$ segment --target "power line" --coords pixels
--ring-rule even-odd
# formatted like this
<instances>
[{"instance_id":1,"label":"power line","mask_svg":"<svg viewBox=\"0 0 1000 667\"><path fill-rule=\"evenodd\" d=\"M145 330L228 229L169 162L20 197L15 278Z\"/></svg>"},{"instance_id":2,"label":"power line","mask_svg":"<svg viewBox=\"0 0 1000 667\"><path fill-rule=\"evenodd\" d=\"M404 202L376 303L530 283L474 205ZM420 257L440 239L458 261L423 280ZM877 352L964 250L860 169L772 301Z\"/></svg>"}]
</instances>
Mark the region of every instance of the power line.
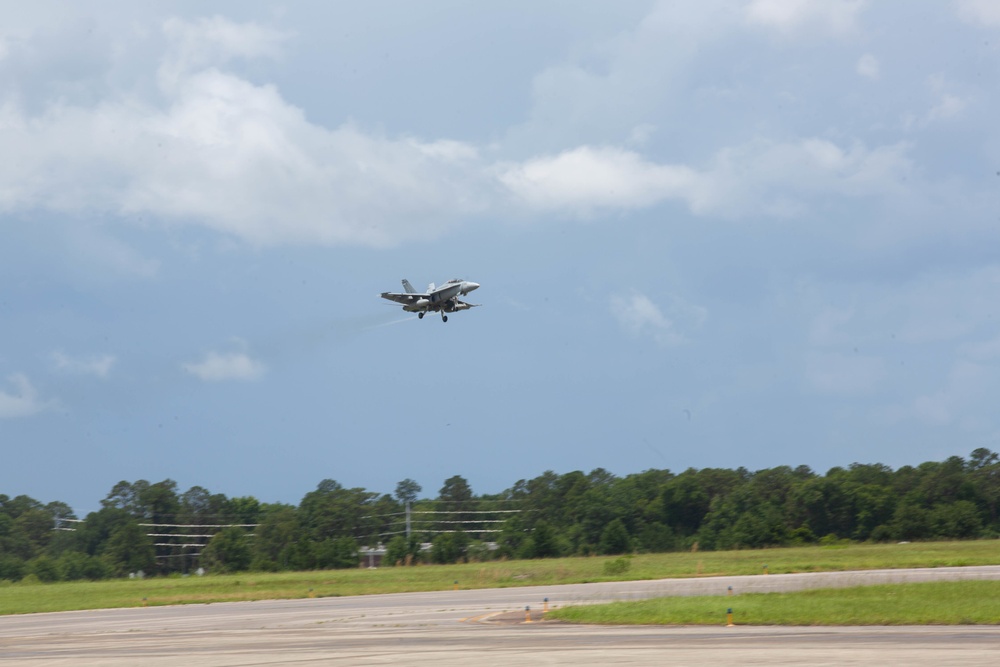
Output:
<instances>
[{"instance_id":1,"label":"power line","mask_svg":"<svg viewBox=\"0 0 1000 667\"><path fill-rule=\"evenodd\" d=\"M251 528L259 526L261 524L166 524L140 523L137 525L144 527L153 527L157 528L161 527L188 528L219 528L242 527L249 527Z\"/></svg>"},{"instance_id":2,"label":"power line","mask_svg":"<svg viewBox=\"0 0 1000 667\"><path fill-rule=\"evenodd\" d=\"M414 523L448 524L489 524L506 523L506 520L432 520L429 519L425 520L415 520Z\"/></svg>"},{"instance_id":3,"label":"power line","mask_svg":"<svg viewBox=\"0 0 1000 667\"><path fill-rule=\"evenodd\" d=\"M526 510L459 510L437 511L432 511L423 510L419 511L412 511L411 514L491 514L514 513L520 513Z\"/></svg>"}]
</instances>

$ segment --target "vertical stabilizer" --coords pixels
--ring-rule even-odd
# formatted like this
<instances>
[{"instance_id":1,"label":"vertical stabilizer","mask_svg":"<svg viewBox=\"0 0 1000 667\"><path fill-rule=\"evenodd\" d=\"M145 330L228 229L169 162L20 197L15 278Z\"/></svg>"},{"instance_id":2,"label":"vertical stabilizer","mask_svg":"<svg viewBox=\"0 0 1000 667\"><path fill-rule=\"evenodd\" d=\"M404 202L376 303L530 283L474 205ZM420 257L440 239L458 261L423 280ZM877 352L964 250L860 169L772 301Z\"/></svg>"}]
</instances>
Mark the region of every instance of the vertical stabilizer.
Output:
<instances>
[{"instance_id":1,"label":"vertical stabilizer","mask_svg":"<svg viewBox=\"0 0 1000 667\"><path fill-rule=\"evenodd\" d=\"M413 287L407 279L403 279L402 284L406 293L411 293L409 294L417 293Z\"/></svg>"}]
</instances>

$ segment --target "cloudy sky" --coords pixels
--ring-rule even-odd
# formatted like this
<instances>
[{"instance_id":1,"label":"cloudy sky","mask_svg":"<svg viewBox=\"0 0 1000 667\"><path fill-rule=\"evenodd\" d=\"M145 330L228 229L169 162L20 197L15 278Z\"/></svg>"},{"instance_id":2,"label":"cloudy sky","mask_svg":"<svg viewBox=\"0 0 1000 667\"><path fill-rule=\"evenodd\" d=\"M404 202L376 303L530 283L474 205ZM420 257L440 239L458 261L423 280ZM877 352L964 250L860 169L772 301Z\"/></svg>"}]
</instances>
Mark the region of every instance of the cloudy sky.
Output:
<instances>
[{"instance_id":1,"label":"cloudy sky","mask_svg":"<svg viewBox=\"0 0 1000 667\"><path fill-rule=\"evenodd\" d=\"M408 476L434 496L445 478L461 473L478 493L499 492L521 478L602 467L621 475L654 468L808 465L820 472L857 461L903 466L1000 445L1000 4L987 0L945 2L761 0L467 3L441 2L292 3L7 3L0 19L0 493L68 502L81 512L94 509L118 480L173 478L181 486L294 503L324 478L387 493ZM458 276L479 282L473 311L419 321L377 297L406 278L420 286Z\"/></svg>"}]
</instances>

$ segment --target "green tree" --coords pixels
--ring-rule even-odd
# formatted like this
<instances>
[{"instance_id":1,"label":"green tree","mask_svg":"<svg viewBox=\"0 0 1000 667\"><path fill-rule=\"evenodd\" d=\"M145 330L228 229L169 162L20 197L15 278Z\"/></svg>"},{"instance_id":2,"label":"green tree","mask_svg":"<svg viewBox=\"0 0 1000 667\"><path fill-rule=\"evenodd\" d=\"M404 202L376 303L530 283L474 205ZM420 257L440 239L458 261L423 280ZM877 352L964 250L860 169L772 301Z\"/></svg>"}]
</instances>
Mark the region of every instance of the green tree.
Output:
<instances>
[{"instance_id":1,"label":"green tree","mask_svg":"<svg viewBox=\"0 0 1000 667\"><path fill-rule=\"evenodd\" d=\"M978 448L971 453L968 468L968 476L973 487L977 498L985 513L985 521L995 532L1000 532L1000 456L986 448Z\"/></svg>"},{"instance_id":2,"label":"green tree","mask_svg":"<svg viewBox=\"0 0 1000 667\"><path fill-rule=\"evenodd\" d=\"M203 487L199 486L194 486L179 496L179 514L176 523L192 525L236 523L251 523L238 520L231 516L229 502L223 494L213 494Z\"/></svg>"},{"instance_id":3,"label":"green tree","mask_svg":"<svg viewBox=\"0 0 1000 667\"><path fill-rule=\"evenodd\" d=\"M61 580L72 581L84 579L93 580L107 579L111 572L106 563L99 558L76 551L65 551L56 561L56 566L59 572Z\"/></svg>"},{"instance_id":4,"label":"green tree","mask_svg":"<svg viewBox=\"0 0 1000 667\"><path fill-rule=\"evenodd\" d=\"M976 537L982 529L982 521L977 508L974 503L964 500L959 500L952 503L939 503L932 508L929 519L935 536L946 538L967 538Z\"/></svg>"},{"instance_id":5,"label":"green tree","mask_svg":"<svg viewBox=\"0 0 1000 667\"><path fill-rule=\"evenodd\" d=\"M654 552L665 552L674 550L677 545L677 539L670 527L658 522L652 522L643 526L638 536L639 542L645 551Z\"/></svg>"},{"instance_id":6,"label":"green tree","mask_svg":"<svg viewBox=\"0 0 1000 667\"><path fill-rule=\"evenodd\" d=\"M359 561L359 552L357 542L352 538L346 537L329 538L317 544L315 552L316 567L322 569L345 569L358 567Z\"/></svg>"},{"instance_id":7,"label":"green tree","mask_svg":"<svg viewBox=\"0 0 1000 667\"><path fill-rule=\"evenodd\" d=\"M296 508L289 506L280 506L269 510L255 531L254 547L255 555L253 562L254 569L270 570L275 569L289 569L293 566L289 559L291 554L288 550L289 546L299 541L303 531L299 525Z\"/></svg>"},{"instance_id":8,"label":"green tree","mask_svg":"<svg viewBox=\"0 0 1000 667\"><path fill-rule=\"evenodd\" d=\"M251 496L229 498L225 506L225 515L229 517L232 523L239 524L256 524L260 522L263 509L262 505L258 499Z\"/></svg>"},{"instance_id":9,"label":"green tree","mask_svg":"<svg viewBox=\"0 0 1000 667\"><path fill-rule=\"evenodd\" d=\"M180 503L177 493L177 484L173 480L168 479L149 485L140 491L138 495L143 517L150 523L157 524L166 524L175 523L180 510Z\"/></svg>"},{"instance_id":10,"label":"green tree","mask_svg":"<svg viewBox=\"0 0 1000 667\"><path fill-rule=\"evenodd\" d=\"M931 536L930 512L914 502L903 502L896 507L890 529L895 539L902 540L911 540L925 538Z\"/></svg>"},{"instance_id":11,"label":"green tree","mask_svg":"<svg viewBox=\"0 0 1000 667\"><path fill-rule=\"evenodd\" d=\"M87 515L84 522L80 525L73 534L76 538L76 548L90 555L100 555L104 550L113 532L133 520L125 509L106 505L100 510Z\"/></svg>"},{"instance_id":12,"label":"green tree","mask_svg":"<svg viewBox=\"0 0 1000 667\"><path fill-rule=\"evenodd\" d=\"M443 533L436 535L432 543L431 554L431 558L434 563L445 564L458 562L464 557L466 549L468 545L468 538L464 532L458 531L457 532Z\"/></svg>"},{"instance_id":13,"label":"green tree","mask_svg":"<svg viewBox=\"0 0 1000 667\"><path fill-rule=\"evenodd\" d=\"M15 519L15 523L28 539L34 552L38 553L47 546L51 539L54 531L54 522L51 512L39 507L27 510Z\"/></svg>"},{"instance_id":14,"label":"green tree","mask_svg":"<svg viewBox=\"0 0 1000 667\"><path fill-rule=\"evenodd\" d=\"M20 581L23 577L25 573L25 561L14 556L4 553L0 550L0 581L4 580L13 582Z\"/></svg>"},{"instance_id":15,"label":"green tree","mask_svg":"<svg viewBox=\"0 0 1000 667\"><path fill-rule=\"evenodd\" d=\"M0 554L16 558L22 561L28 560L35 555L35 551L29 538L24 529L17 521L7 514L0 514Z\"/></svg>"},{"instance_id":16,"label":"green tree","mask_svg":"<svg viewBox=\"0 0 1000 667\"><path fill-rule=\"evenodd\" d=\"M599 549L602 554L622 554L631 552L632 548L630 536L623 522L619 519L613 519L606 527L602 533L599 545Z\"/></svg>"},{"instance_id":17,"label":"green tree","mask_svg":"<svg viewBox=\"0 0 1000 667\"><path fill-rule=\"evenodd\" d=\"M422 488L417 482L408 478L397 483L395 491L395 496L398 501L403 504L415 502Z\"/></svg>"},{"instance_id":18,"label":"green tree","mask_svg":"<svg viewBox=\"0 0 1000 667\"><path fill-rule=\"evenodd\" d=\"M298 571L316 569L316 543L309 540L304 534L296 541L288 545L283 550L280 557L280 561L285 568Z\"/></svg>"},{"instance_id":19,"label":"green tree","mask_svg":"<svg viewBox=\"0 0 1000 667\"><path fill-rule=\"evenodd\" d=\"M346 489L334 480L325 479L318 485L316 490L306 494L299 506L299 515L301 523L310 538L315 541L339 537L365 537L377 533L375 527L377 523L372 512L372 505L379 499L379 495L360 488Z\"/></svg>"},{"instance_id":20,"label":"green tree","mask_svg":"<svg viewBox=\"0 0 1000 667\"><path fill-rule=\"evenodd\" d=\"M466 480L458 474L445 480L444 484L439 493L439 500L447 502L467 504L472 500L473 496L471 488Z\"/></svg>"},{"instance_id":21,"label":"green tree","mask_svg":"<svg viewBox=\"0 0 1000 667\"><path fill-rule=\"evenodd\" d=\"M548 522L541 520L536 522L531 535L531 549L530 558L550 558L557 557L561 555L555 531Z\"/></svg>"},{"instance_id":22,"label":"green tree","mask_svg":"<svg viewBox=\"0 0 1000 667\"><path fill-rule=\"evenodd\" d=\"M27 567L29 573L34 574L40 581L45 583L58 581L61 577L55 560L45 555L41 555L28 562Z\"/></svg>"},{"instance_id":23,"label":"green tree","mask_svg":"<svg viewBox=\"0 0 1000 667\"><path fill-rule=\"evenodd\" d=\"M107 497L101 501L102 508L111 508L123 510L135 518L144 518L144 512L140 496L149 486L149 482L145 480L139 480L133 483L122 480L113 486Z\"/></svg>"},{"instance_id":24,"label":"green tree","mask_svg":"<svg viewBox=\"0 0 1000 667\"><path fill-rule=\"evenodd\" d=\"M243 528L235 527L228 527L216 533L202 550L199 561L201 565L213 571L226 573L243 571L249 569L253 557L252 550L247 533Z\"/></svg>"},{"instance_id":25,"label":"green tree","mask_svg":"<svg viewBox=\"0 0 1000 667\"><path fill-rule=\"evenodd\" d=\"M102 554L105 561L117 576L140 571L151 572L155 565L155 551L152 541L146 534L142 527L135 520L129 520L114 529L109 538Z\"/></svg>"},{"instance_id":26,"label":"green tree","mask_svg":"<svg viewBox=\"0 0 1000 667\"><path fill-rule=\"evenodd\" d=\"M419 562L421 544L415 535L408 538L402 535L396 535L390 540L386 546L386 553L383 560L383 564L395 566L396 565L411 565Z\"/></svg>"},{"instance_id":27,"label":"green tree","mask_svg":"<svg viewBox=\"0 0 1000 667\"><path fill-rule=\"evenodd\" d=\"M698 531L710 507L712 489L705 482L701 473L693 469L689 469L669 481L664 485L661 497L663 516L663 522L681 535L691 535Z\"/></svg>"}]
</instances>

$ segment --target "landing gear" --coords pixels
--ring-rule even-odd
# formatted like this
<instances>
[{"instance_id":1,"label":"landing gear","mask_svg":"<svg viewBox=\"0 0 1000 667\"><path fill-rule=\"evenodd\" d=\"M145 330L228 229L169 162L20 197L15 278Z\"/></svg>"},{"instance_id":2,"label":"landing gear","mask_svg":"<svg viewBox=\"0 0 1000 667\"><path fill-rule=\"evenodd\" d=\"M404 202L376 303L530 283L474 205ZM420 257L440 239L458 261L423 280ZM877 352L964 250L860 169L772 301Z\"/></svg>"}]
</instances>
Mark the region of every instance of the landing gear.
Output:
<instances>
[{"instance_id":1,"label":"landing gear","mask_svg":"<svg viewBox=\"0 0 1000 667\"><path fill-rule=\"evenodd\" d=\"M442 314L442 321L447 323L448 319L447 315Z\"/></svg>"},{"instance_id":2,"label":"landing gear","mask_svg":"<svg viewBox=\"0 0 1000 667\"><path fill-rule=\"evenodd\" d=\"M426 312L419 312L418 315L418 319L422 319L424 317L425 313Z\"/></svg>"}]
</instances>

